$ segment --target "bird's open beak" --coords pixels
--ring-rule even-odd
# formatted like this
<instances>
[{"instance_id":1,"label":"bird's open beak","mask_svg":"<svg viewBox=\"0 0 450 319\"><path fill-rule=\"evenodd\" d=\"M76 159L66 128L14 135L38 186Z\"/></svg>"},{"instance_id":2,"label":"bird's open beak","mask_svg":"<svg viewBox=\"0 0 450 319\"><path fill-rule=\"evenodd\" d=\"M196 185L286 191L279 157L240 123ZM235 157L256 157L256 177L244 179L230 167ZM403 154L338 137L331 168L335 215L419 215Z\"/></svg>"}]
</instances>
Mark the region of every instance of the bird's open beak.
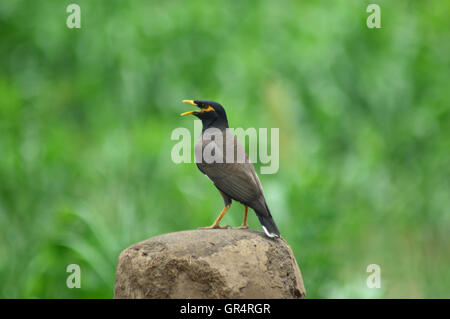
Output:
<instances>
[{"instance_id":1,"label":"bird's open beak","mask_svg":"<svg viewBox=\"0 0 450 319\"><path fill-rule=\"evenodd\" d=\"M194 100L183 100L182 102L191 104L197 106L199 106L201 109L201 111L191 111L183 113L180 115L183 116L193 114L197 114L207 112L215 111L215 110L212 106L208 105L206 108L205 106L196 104Z\"/></svg>"},{"instance_id":2,"label":"bird's open beak","mask_svg":"<svg viewBox=\"0 0 450 319\"><path fill-rule=\"evenodd\" d=\"M181 116L190 115L190 114L199 113L198 111L190 111L188 112L182 113ZM197 106L197 104L192 100L183 100L182 102L191 104Z\"/></svg>"}]
</instances>

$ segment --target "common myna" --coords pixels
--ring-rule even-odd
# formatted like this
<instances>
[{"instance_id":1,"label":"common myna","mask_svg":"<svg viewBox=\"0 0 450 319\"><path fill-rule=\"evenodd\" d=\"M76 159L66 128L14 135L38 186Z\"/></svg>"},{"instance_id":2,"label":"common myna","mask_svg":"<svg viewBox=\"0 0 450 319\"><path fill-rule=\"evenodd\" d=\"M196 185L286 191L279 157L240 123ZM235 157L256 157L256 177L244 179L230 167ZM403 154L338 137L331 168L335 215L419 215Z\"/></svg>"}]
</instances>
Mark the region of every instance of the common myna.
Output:
<instances>
[{"instance_id":1,"label":"common myna","mask_svg":"<svg viewBox=\"0 0 450 319\"><path fill-rule=\"evenodd\" d=\"M219 223L231 205L233 199L245 205L245 211L244 222L240 228L248 228L247 223L247 217L248 207L251 207L255 212L267 236L272 237L279 237L280 234L268 208L263 192L261 183L250 160L243 147L229 129L226 113L223 107L217 102L202 100L183 100L183 102L193 104L201 109L198 110L182 113L181 116L193 114L202 121L203 128L201 137L195 148L196 160L199 170L203 173L212 181L223 197L225 206L218 217L212 225L204 228L210 229L213 228L228 228L225 226L219 226ZM205 149L213 154L213 161L203 158L199 159L198 155L202 156L206 153ZM230 156L227 157L227 149Z\"/></svg>"}]
</instances>

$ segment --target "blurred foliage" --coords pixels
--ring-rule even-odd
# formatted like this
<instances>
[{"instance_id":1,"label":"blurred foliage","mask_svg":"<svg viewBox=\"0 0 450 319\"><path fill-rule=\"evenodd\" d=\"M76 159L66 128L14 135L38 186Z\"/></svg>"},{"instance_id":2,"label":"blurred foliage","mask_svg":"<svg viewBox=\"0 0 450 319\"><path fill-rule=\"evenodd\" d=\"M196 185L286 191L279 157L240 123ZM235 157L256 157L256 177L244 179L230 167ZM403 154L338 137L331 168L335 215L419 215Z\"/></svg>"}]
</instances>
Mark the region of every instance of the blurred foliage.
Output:
<instances>
[{"instance_id":1,"label":"blurred foliage","mask_svg":"<svg viewBox=\"0 0 450 319\"><path fill-rule=\"evenodd\" d=\"M192 118L180 118L178 114L191 109L180 101L186 98L213 99L226 106L231 127L280 127L280 171L275 175L260 175L271 210L284 238L291 244L301 268L309 297L449 297L450 230L449 163L450 3L434 1L377 1L382 10L382 29L368 29L365 25L368 1L154 1L0 1L0 298L112 298L116 263L120 250L148 237L210 224L222 207L222 199L212 184L191 164L174 164L171 160L171 131L178 127L193 128ZM366 288L366 266L373 263L381 265L382 289ZM81 5L81 29L66 28L66 6L72 2ZM73 263L81 265L81 289L66 288L66 266ZM236 202L223 222L238 226L242 221L243 207ZM250 228L261 229L256 217L251 213Z\"/></svg>"}]
</instances>

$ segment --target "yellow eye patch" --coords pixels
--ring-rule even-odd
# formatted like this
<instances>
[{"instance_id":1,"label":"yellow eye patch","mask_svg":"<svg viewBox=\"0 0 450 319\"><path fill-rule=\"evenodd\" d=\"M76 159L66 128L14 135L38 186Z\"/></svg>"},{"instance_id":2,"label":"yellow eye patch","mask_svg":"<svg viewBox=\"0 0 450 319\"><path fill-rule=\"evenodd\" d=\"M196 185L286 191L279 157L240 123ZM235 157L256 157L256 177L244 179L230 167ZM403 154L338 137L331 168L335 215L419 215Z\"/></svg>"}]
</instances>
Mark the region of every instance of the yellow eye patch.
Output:
<instances>
[{"instance_id":1,"label":"yellow eye patch","mask_svg":"<svg viewBox=\"0 0 450 319\"><path fill-rule=\"evenodd\" d=\"M215 109L211 106L209 104L207 108L202 108L202 112L201 110L202 113L205 112L215 111Z\"/></svg>"}]
</instances>

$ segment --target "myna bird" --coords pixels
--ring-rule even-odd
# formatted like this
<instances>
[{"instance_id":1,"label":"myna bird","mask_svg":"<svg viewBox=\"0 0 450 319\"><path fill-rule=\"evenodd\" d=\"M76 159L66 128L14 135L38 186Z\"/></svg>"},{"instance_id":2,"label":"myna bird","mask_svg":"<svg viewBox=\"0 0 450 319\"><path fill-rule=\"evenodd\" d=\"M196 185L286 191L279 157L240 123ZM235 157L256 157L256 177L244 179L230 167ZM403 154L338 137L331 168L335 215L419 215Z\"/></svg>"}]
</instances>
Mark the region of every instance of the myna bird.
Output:
<instances>
[{"instance_id":1,"label":"myna bird","mask_svg":"<svg viewBox=\"0 0 450 319\"><path fill-rule=\"evenodd\" d=\"M184 100L182 101L196 106L201 109L180 114L183 116L192 114L201 120L203 126L202 135L195 147L195 154L204 154L205 148L214 149L214 152L218 152L214 157L215 159L219 158L222 160L210 162L196 159L198 169L212 181L223 197L225 206L218 217L212 225L204 228L210 229L223 228L228 228L225 226L219 226L220 221L230 207L233 199L245 205L245 211L244 222L240 228L248 228L247 223L247 217L248 207L252 208L255 212L267 236L272 237L279 237L280 234L268 208L263 192L261 183L250 160L243 147L229 129L226 113L223 107L217 102L202 100ZM234 151L232 160L226 157L228 147L232 147ZM217 132L222 135L220 140L210 132ZM243 154L243 159L236 159L237 154Z\"/></svg>"}]
</instances>

